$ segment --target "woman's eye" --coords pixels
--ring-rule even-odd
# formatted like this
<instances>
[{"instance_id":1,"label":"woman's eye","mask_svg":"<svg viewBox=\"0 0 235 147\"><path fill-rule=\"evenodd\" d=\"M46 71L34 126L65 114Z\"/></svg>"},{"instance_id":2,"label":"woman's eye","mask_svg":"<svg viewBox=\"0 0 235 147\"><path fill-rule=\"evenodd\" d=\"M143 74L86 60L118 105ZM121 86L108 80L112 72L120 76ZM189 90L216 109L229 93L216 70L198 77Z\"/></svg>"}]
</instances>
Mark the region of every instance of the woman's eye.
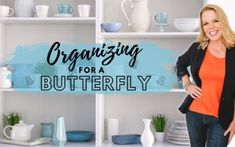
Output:
<instances>
[{"instance_id":1,"label":"woman's eye","mask_svg":"<svg viewBox=\"0 0 235 147\"><path fill-rule=\"evenodd\" d=\"M214 20L214 22L219 22L219 20Z\"/></svg>"},{"instance_id":2,"label":"woman's eye","mask_svg":"<svg viewBox=\"0 0 235 147\"><path fill-rule=\"evenodd\" d=\"M209 23L203 23L203 26L207 25Z\"/></svg>"}]
</instances>

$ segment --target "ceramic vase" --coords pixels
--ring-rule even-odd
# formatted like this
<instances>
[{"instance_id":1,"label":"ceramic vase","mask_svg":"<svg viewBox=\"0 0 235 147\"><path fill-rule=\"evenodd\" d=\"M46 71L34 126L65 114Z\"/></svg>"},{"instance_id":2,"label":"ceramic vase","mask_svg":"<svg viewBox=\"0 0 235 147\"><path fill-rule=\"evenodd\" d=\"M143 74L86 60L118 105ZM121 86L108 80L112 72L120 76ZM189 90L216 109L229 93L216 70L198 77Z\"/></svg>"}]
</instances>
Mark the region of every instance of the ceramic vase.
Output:
<instances>
[{"instance_id":1,"label":"ceramic vase","mask_svg":"<svg viewBox=\"0 0 235 147\"><path fill-rule=\"evenodd\" d=\"M144 147L151 147L153 145L154 141L154 137L150 129L150 127L151 119L143 119L144 125L145 127L143 132L141 136L141 142Z\"/></svg>"},{"instance_id":2,"label":"ceramic vase","mask_svg":"<svg viewBox=\"0 0 235 147\"><path fill-rule=\"evenodd\" d=\"M123 0L121 4L121 8L124 15L127 21L129 26L131 26L134 31L137 32L147 32L150 26L150 14L148 6L148 0L130 0L127 2L131 2L131 9L132 7L131 16L130 19L127 14L124 6L127 1L128 0Z\"/></svg>"},{"instance_id":3,"label":"ceramic vase","mask_svg":"<svg viewBox=\"0 0 235 147\"><path fill-rule=\"evenodd\" d=\"M54 124L52 123L41 123L41 134L40 134L42 138L53 138L53 136Z\"/></svg>"},{"instance_id":4,"label":"ceramic vase","mask_svg":"<svg viewBox=\"0 0 235 147\"><path fill-rule=\"evenodd\" d=\"M58 117L55 122L54 125L53 141L53 144L60 146L64 146L66 142L66 132L65 128L64 117Z\"/></svg>"}]
</instances>

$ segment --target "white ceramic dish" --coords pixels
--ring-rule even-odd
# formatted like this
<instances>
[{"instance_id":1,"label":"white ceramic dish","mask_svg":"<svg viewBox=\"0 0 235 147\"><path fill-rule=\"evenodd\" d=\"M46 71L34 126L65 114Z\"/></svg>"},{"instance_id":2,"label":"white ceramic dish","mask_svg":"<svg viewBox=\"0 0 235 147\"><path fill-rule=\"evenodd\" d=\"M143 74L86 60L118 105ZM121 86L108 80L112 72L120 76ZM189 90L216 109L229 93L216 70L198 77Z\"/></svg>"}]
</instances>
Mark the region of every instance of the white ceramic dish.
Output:
<instances>
[{"instance_id":1,"label":"white ceramic dish","mask_svg":"<svg viewBox=\"0 0 235 147\"><path fill-rule=\"evenodd\" d=\"M168 26L170 24L166 23L156 23L156 26Z\"/></svg>"},{"instance_id":2,"label":"white ceramic dish","mask_svg":"<svg viewBox=\"0 0 235 147\"><path fill-rule=\"evenodd\" d=\"M174 21L174 26L178 31L185 32L192 32L196 31L199 27L199 19L197 18L176 18Z\"/></svg>"},{"instance_id":3,"label":"white ceramic dish","mask_svg":"<svg viewBox=\"0 0 235 147\"><path fill-rule=\"evenodd\" d=\"M177 145L190 146L190 143L186 142L183 142L173 141L169 139L167 141L169 142Z\"/></svg>"},{"instance_id":4,"label":"white ceramic dish","mask_svg":"<svg viewBox=\"0 0 235 147\"><path fill-rule=\"evenodd\" d=\"M186 124L186 120L177 120L176 119L175 124Z\"/></svg>"},{"instance_id":5,"label":"white ceramic dish","mask_svg":"<svg viewBox=\"0 0 235 147\"><path fill-rule=\"evenodd\" d=\"M169 140L177 142L188 143L191 141L188 139L184 140L186 139L183 140L174 138L166 138Z\"/></svg>"},{"instance_id":6,"label":"white ceramic dish","mask_svg":"<svg viewBox=\"0 0 235 147\"><path fill-rule=\"evenodd\" d=\"M177 137L167 136L167 138L172 140L179 141L190 141L190 139L188 138L183 138Z\"/></svg>"},{"instance_id":7,"label":"white ceramic dish","mask_svg":"<svg viewBox=\"0 0 235 147\"><path fill-rule=\"evenodd\" d=\"M194 23L199 23L199 18L176 18L175 17L174 22L183 23L193 23L196 22Z\"/></svg>"},{"instance_id":8,"label":"white ceramic dish","mask_svg":"<svg viewBox=\"0 0 235 147\"><path fill-rule=\"evenodd\" d=\"M19 145L24 146L34 146L42 144L45 144L50 142L50 139L45 138L41 138L34 141L27 142L19 141L14 141L3 138L0 138L0 143L9 144Z\"/></svg>"},{"instance_id":9,"label":"white ceramic dish","mask_svg":"<svg viewBox=\"0 0 235 147\"><path fill-rule=\"evenodd\" d=\"M188 134L188 131L186 130L176 130L172 128L170 128L168 132L172 134L182 134L180 135L184 134Z\"/></svg>"},{"instance_id":10,"label":"white ceramic dish","mask_svg":"<svg viewBox=\"0 0 235 147\"><path fill-rule=\"evenodd\" d=\"M186 135L179 135L168 133L167 132L166 136L178 138L185 138L189 139L189 135L185 134Z\"/></svg>"},{"instance_id":11,"label":"white ceramic dish","mask_svg":"<svg viewBox=\"0 0 235 147\"><path fill-rule=\"evenodd\" d=\"M166 138L166 141L177 145L190 146L190 141L181 141L172 139Z\"/></svg>"},{"instance_id":12,"label":"white ceramic dish","mask_svg":"<svg viewBox=\"0 0 235 147\"><path fill-rule=\"evenodd\" d=\"M53 17L73 17L73 14L65 14L67 13L63 14L61 13L57 13L53 15L55 16Z\"/></svg>"},{"instance_id":13,"label":"white ceramic dish","mask_svg":"<svg viewBox=\"0 0 235 147\"><path fill-rule=\"evenodd\" d=\"M199 25L200 24L194 23L174 23L174 26L178 31L183 32L194 32L198 29Z\"/></svg>"},{"instance_id":14,"label":"white ceramic dish","mask_svg":"<svg viewBox=\"0 0 235 147\"><path fill-rule=\"evenodd\" d=\"M101 25L102 29L106 32L119 32L122 26L122 24L118 22L108 22L106 23L102 23Z\"/></svg>"},{"instance_id":15,"label":"white ceramic dish","mask_svg":"<svg viewBox=\"0 0 235 147\"><path fill-rule=\"evenodd\" d=\"M176 130L188 130L186 126L179 126L173 125L172 128L174 128Z\"/></svg>"}]
</instances>

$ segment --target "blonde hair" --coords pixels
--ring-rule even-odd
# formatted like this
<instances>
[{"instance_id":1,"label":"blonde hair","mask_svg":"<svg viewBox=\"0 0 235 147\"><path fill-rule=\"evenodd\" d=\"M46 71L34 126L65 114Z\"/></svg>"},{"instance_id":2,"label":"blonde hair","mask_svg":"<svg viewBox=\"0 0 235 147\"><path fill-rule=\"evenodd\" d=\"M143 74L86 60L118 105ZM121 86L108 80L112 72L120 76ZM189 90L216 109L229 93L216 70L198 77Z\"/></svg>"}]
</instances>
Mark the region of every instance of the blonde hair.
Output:
<instances>
[{"instance_id":1,"label":"blonde hair","mask_svg":"<svg viewBox=\"0 0 235 147\"><path fill-rule=\"evenodd\" d=\"M222 39L224 44L226 48L234 47L235 45L235 34L229 25L228 19L225 13L219 6L212 4L207 4L209 5L205 5L200 12L200 33L197 39L201 46L203 50L204 49L208 46L209 42L209 40L206 35L203 29L202 16L203 12L210 10L213 10L218 18L222 29Z\"/></svg>"}]
</instances>

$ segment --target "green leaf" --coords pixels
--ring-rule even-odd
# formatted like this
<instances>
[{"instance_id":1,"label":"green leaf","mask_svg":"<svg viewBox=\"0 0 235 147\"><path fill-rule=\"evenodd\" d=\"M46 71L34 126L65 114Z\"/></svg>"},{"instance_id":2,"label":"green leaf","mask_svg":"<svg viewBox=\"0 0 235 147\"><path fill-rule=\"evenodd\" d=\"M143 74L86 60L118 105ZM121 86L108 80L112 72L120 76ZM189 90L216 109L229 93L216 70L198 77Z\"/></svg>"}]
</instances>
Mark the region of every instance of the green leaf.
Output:
<instances>
[{"instance_id":1,"label":"green leaf","mask_svg":"<svg viewBox=\"0 0 235 147\"><path fill-rule=\"evenodd\" d=\"M157 114L156 116L152 115L152 124L156 132L164 132L165 130L166 125L167 121L167 117L166 119L165 115L161 114Z\"/></svg>"}]
</instances>

